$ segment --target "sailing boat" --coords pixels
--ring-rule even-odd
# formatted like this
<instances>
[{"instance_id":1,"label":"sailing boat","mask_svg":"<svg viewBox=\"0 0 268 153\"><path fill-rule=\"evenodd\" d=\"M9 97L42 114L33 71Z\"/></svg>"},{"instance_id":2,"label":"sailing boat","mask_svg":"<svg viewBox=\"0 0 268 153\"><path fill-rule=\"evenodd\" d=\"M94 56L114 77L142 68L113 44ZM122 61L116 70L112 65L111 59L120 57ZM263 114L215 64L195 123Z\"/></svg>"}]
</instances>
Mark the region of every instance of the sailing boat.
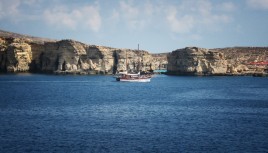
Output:
<instances>
[{"instance_id":1,"label":"sailing boat","mask_svg":"<svg viewBox=\"0 0 268 153\"><path fill-rule=\"evenodd\" d=\"M121 74L117 77L116 78L117 81L126 82L150 82L151 78L151 76L143 75L141 75L139 71L139 73L131 74L133 73L128 73L128 71L125 71L127 72ZM127 68L127 50L126 52L126 70ZM138 46L138 52L139 50L139 44Z\"/></svg>"},{"instance_id":2,"label":"sailing boat","mask_svg":"<svg viewBox=\"0 0 268 153\"><path fill-rule=\"evenodd\" d=\"M140 73L134 74L133 74L127 73L129 74L124 74L120 77L117 77L116 79L117 81L126 82L150 82L151 78L152 77L148 77L144 75L140 75Z\"/></svg>"}]
</instances>

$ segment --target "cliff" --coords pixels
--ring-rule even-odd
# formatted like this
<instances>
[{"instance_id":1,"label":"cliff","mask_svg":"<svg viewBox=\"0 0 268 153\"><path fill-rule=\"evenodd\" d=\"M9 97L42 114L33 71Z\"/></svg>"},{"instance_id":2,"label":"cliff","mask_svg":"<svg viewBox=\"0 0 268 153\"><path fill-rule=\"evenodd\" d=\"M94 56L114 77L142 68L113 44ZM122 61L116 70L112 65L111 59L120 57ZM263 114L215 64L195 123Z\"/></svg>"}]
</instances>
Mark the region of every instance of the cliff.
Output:
<instances>
[{"instance_id":1,"label":"cliff","mask_svg":"<svg viewBox=\"0 0 268 153\"><path fill-rule=\"evenodd\" d=\"M169 74L184 75L257 75L267 75L267 70L268 68L266 63L264 62L268 60L268 48L262 47L236 47L230 48L212 49L208 49L193 47L187 47L183 49L179 49L172 52L168 56L168 70L167 68Z\"/></svg>"},{"instance_id":2,"label":"cliff","mask_svg":"<svg viewBox=\"0 0 268 153\"><path fill-rule=\"evenodd\" d=\"M176 50L170 53L155 54L151 54L147 51L141 50L135 50L114 48L102 46L90 45L72 40L62 40L58 41L44 38L35 37L2 31L0 29L0 72L31 72L65 74L113 74L117 72L127 70L135 72L140 71L152 71L158 69L167 69L168 74L183 75L252 75L267 76L268 47L239 47L227 48L209 49L194 47L188 47Z\"/></svg>"},{"instance_id":3,"label":"cliff","mask_svg":"<svg viewBox=\"0 0 268 153\"><path fill-rule=\"evenodd\" d=\"M153 56L147 51L139 50L121 49L102 46L90 45L85 44L72 40L64 40L58 41L27 36L6 32L0 37L0 72L41 72L63 74L111 74L128 69L130 71L151 71L160 67L165 67L161 65L168 63L162 58Z\"/></svg>"}]
</instances>

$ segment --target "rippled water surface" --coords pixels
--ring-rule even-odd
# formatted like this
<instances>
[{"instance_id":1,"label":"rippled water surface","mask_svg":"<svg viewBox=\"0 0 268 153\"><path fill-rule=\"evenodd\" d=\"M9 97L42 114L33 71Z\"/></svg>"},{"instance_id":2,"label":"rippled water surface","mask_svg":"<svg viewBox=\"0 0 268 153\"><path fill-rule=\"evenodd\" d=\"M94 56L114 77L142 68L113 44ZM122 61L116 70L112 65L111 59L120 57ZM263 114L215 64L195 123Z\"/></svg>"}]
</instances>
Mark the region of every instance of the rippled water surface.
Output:
<instances>
[{"instance_id":1,"label":"rippled water surface","mask_svg":"<svg viewBox=\"0 0 268 153\"><path fill-rule=\"evenodd\" d=\"M150 83L128 83L116 82L112 76L69 76L35 75L25 74L23 75L0 75L0 152L97 152L182 152L268 152L268 78L244 77L179 77L160 75L153 77Z\"/></svg>"}]
</instances>

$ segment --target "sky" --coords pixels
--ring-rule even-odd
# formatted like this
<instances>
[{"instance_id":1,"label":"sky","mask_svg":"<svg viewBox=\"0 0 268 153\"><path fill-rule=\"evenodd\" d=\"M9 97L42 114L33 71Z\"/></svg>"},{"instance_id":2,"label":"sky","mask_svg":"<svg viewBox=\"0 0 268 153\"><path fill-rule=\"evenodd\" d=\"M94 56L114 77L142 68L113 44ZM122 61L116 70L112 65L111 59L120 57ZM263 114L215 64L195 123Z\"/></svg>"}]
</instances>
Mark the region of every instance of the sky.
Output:
<instances>
[{"instance_id":1,"label":"sky","mask_svg":"<svg viewBox=\"0 0 268 153\"><path fill-rule=\"evenodd\" d=\"M0 0L0 29L23 34L54 39L73 39L87 44L98 45L121 48L137 49L139 43L140 49L155 53L170 52L177 49L192 46L207 48L218 48L240 46L268 46L268 0Z\"/></svg>"}]
</instances>

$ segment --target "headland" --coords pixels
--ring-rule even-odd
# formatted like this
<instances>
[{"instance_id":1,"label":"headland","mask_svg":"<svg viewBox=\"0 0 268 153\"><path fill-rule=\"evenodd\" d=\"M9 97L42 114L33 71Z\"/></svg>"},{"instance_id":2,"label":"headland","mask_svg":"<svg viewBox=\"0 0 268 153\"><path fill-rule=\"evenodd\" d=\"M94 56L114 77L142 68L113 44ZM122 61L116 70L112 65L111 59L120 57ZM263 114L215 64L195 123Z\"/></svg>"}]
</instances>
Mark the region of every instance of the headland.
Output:
<instances>
[{"instance_id":1,"label":"headland","mask_svg":"<svg viewBox=\"0 0 268 153\"><path fill-rule=\"evenodd\" d=\"M228 76L241 75L264 76L268 76L268 47L237 47L210 49L195 47L188 47L167 53L157 54L153 54L148 51L140 50L123 49L110 47L87 44L73 40L56 40L23 35L0 30L0 72L5 73L18 73L22 72L39 73L64 74L113 74L127 69L133 71L153 72L155 70L160 70L167 69L167 74L176 75L185 75L212 76L221 75Z\"/></svg>"}]
</instances>

